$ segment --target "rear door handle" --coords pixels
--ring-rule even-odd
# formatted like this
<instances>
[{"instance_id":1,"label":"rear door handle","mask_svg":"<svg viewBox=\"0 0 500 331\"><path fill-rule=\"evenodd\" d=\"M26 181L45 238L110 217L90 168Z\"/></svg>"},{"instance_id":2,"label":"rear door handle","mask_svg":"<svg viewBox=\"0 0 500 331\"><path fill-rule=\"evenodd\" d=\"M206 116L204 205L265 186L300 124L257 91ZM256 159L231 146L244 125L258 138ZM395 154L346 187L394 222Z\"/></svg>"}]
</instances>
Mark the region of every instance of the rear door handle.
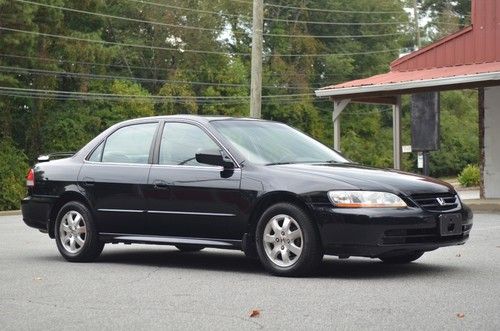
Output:
<instances>
[{"instance_id":1,"label":"rear door handle","mask_svg":"<svg viewBox=\"0 0 500 331\"><path fill-rule=\"evenodd\" d=\"M152 182L155 189L159 189L163 190L168 189L169 185L165 181L161 180L156 180Z\"/></svg>"},{"instance_id":2,"label":"rear door handle","mask_svg":"<svg viewBox=\"0 0 500 331\"><path fill-rule=\"evenodd\" d=\"M83 185L88 187L90 186L94 186L95 184L95 180L92 178L86 177L84 178L83 179Z\"/></svg>"}]
</instances>

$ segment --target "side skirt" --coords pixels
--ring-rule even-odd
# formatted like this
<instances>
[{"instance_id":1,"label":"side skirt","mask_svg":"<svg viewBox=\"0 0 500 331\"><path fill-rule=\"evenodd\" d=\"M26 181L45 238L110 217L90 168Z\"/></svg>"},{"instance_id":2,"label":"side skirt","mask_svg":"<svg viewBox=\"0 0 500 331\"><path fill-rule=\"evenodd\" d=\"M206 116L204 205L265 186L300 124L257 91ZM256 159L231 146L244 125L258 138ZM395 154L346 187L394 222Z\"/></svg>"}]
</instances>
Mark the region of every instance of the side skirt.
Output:
<instances>
[{"instance_id":1,"label":"side skirt","mask_svg":"<svg viewBox=\"0 0 500 331\"><path fill-rule=\"evenodd\" d=\"M99 233L100 240L106 243L144 244L165 245L175 245L179 244L198 245L208 247L228 249L241 250L242 248L242 240L229 240L223 239L201 238L177 237L159 236L137 235L110 233Z\"/></svg>"}]
</instances>

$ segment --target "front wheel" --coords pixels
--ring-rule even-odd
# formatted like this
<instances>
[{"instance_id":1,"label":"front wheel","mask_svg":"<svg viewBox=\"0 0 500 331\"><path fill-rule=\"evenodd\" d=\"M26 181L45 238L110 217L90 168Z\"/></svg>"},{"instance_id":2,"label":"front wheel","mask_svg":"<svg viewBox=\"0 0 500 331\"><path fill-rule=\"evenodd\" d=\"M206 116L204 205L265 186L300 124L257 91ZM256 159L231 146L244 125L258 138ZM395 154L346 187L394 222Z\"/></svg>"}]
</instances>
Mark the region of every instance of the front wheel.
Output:
<instances>
[{"instance_id":1,"label":"front wheel","mask_svg":"<svg viewBox=\"0 0 500 331\"><path fill-rule=\"evenodd\" d=\"M409 252L395 255L383 256L378 258L385 263L392 264L404 264L412 262L420 258L424 253L425 252L417 251L412 251L414 252Z\"/></svg>"},{"instance_id":2,"label":"front wheel","mask_svg":"<svg viewBox=\"0 0 500 331\"><path fill-rule=\"evenodd\" d=\"M87 207L79 202L73 201L65 204L58 213L55 225L55 238L58 249L62 256L67 260L71 262L89 262L94 260L99 256L103 249L104 243L99 240L97 231L91 213Z\"/></svg>"},{"instance_id":3,"label":"front wheel","mask_svg":"<svg viewBox=\"0 0 500 331\"><path fill-rule=\"evenodd\" d=\"M320 240L312 220L307 213L300 208L290 203L279 203L268 208L262 215L257 225L256 232L256 243L258 255L261 262L266 269L273 274L280 276L300 276L309 274L315 271L322 259L322 252Z\"/></svg>"}]
</instances>

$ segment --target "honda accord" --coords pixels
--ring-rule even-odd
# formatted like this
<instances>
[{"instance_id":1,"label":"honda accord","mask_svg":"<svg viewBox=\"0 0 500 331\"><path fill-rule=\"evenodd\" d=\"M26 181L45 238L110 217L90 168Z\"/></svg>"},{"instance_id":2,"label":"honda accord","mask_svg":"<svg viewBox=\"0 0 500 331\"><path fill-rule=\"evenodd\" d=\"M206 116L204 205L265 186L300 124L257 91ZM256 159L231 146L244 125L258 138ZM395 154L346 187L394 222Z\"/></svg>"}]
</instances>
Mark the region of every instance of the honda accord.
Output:
<instances>
[{"instance_id":1,"label":"honda accord","mask_svg":"<svg viewBox=\"0 0 500 331\"><path fill-rule=\"evenodd\" d=\"M352 256L375 258L387 263L408 263L439 247L465 244L472 226L472 212L461 201L451 185L435 179L389 169L376 169L351 162L335 151L304 134L282 123L252 119L176 115L135 119L116 124L99 135L73 155L45 155L27 174L28 196L22 200L23 221L28 225L46 233L55 240L59 251L66 260L73 262L92 261L98 257L107 243L175 245L181 252L197 251L207 247L242 250L249 257L258 259L267 270L275 275L290 276L309 274L317 268L325 254L346 258Z\"/></svg>"}]
</instances>

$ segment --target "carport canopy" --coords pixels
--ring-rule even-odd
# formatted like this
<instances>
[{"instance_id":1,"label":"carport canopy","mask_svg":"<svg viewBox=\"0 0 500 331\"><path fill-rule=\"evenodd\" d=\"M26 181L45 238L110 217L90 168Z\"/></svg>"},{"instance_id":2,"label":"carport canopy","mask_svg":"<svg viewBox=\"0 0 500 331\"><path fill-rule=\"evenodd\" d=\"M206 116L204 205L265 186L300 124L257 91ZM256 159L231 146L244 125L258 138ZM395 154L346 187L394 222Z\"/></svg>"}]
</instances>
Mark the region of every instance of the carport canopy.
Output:
<instances>
[{"instance_id":1,"label":"carport canopy","mask_svg":"<svg viewBox=\"0 0 500 331\"><path fill-rule=\"evenodd\" d=\"M328 97L333 101L334 107L332 116L334 127L334 148L340 149L340 125L339 116L349 103L387 104L393 106L393 134L394 168L399 169L401 164L400 99L401 95L422 92L436 92L450 90L482 88L496 86L500 86L500 1L492 0L472 0L472 21L471 25L434 43L400 58L390 63L390 72L363 79L355 80L335 85L323 87L315 91L317 97Z\"/></svg>"}]
</instances>

